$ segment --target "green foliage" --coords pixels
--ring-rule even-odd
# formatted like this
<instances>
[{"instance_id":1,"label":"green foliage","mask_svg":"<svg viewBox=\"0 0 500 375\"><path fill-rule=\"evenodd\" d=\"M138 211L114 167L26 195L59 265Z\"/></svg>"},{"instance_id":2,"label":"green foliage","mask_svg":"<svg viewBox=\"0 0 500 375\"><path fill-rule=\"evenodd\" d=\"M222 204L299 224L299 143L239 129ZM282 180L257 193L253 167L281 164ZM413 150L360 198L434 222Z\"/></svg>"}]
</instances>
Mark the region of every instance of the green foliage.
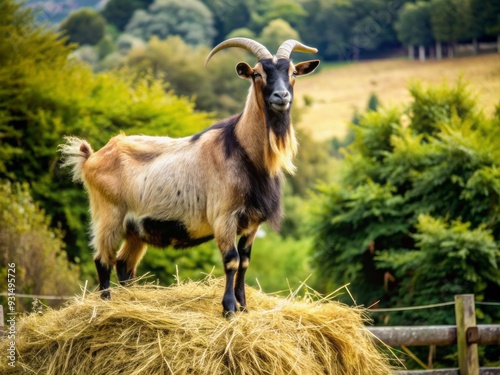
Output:
<instances>
[{"instance_id":1,"label":"green foliage","mask_svg":"<svg viewBox=\"0 0 500 375\"><path fill-rule=\"evenodd\" d=\"M500 279L498 270L500 221L500 151L498 144L500 130L498 117L487 118L476 109L475 103L462 81L454 87L443 86L428 88L413 84L410 91L414 99L409 108L409 118L399 109L391 109L365 113L356 129L356 141L349 147L341 182L321 188L315 209L315 265L323 277L323 286L333 288L348 283L358 303L369 305L379 300L382 306L399 306L420 305L452 299L454 293L474 293L477 299L495 300L500 292ZM438 312L422 310L391 317L390 324L409 324L416 321L428 324L447 324L453 319L453 311L445 310ZM498 318L498 312L483 315L486 321Z\"/></svg>"},{"instance_id":2,"label":"green foliage","mask_svg":"<svg viewBox=\"0 0 500 375\"><path fill-rule=\"evenodd\" d=\"M387 44L396 42L396 36L393 26L402 2L389 2L378 0L367 1L355 0L332 2L327 2L320 0L307 0L302 4L307 14L298 29L305 42L318 48L323 59L330 60L337 59L350 61L354 59L358 59L363 52L367 52L382 48ZM321 32L315 32L311 30L321 30Z\"/></svg>"},{"instance_id":3,"label":"green foliage","mask_svg":"<svg viewBox=\"0 0 500 375\"><path fill-rule=\"evenodd\" d=\"M171 37L161 41L153 37L144 50L131 54L128 60L128 65L140 72L152 72L154 76L167 82L169 88L173 89L176 94L184 96L194 96L194 100L198 109L209 111L216 111L219 117L226 116L242 111L244 103L248 90L248 82L239 78L235 72L235 64L239 61L246 59L246 55L240 50L234 49L218 54L208 66L204 69L204 61L209 52L209 47L194 47L187 44L179 37Z\"/></svg>"},{"instance_id":4,"label":"green foliage","mask_svg":"<svg viewBox=\"0 0 500 375\"><path fill-rule=\"evenodd\" d=\"M56 224L60 223L65 235L67 250L71 260L81 259L82 263L90 261L91 255L87 245L88 202L82 187L74 185L57 167L58 162L57 145L61 143L64 135L72 134L88 139L95 149L102 147L110 137L121 131L140 134L180 136L194 133L209 125L211 121L206 114L196 113L190 101L165 92L161 83L150 79L147 75L133 77L125 71L95 75L87 66L68 60L70 50L54 31L32 28L33 15L27 10L22 11L11 1L1 3L0 10L4 16L0 20L2 27L7 32L0 34L0 132L2 136L2 144L0 164L0 178L15 181L29 182L35 199L40 202Z\"/></svg>"},{"instance_id":5,"label":"green foliage","mask_svg":"<svg viewBox=\"0 0 500 375\"><path fill-rule=\"evenodd\" d=\"M341 150L347 146L353 143L355 139L355 132L356 126L360 125L361 118L361 114L357 108L355 108L354 114L349 127L347 134L341 139L334 137L331 142L332 148L332 154L339 158L343 156ZM380 102L377 95L373 91L369 97L366 109L368 111L378 111L380 104Z\"/></svg>"},{"instance_id":6,"label":"green foliage","mask_svg":"<svg viewBox=\"0 0 500 375\"><path fill-rule=\"evenodd\" d=\"M472 23L469 0L431 0L431 23L434 37L437 41L444 42L448 42L454 44L461 39L469 37L471 31Z\"/></svg>"},{"instance_id":7,"label":"green foliage","mask_svg":"<svg viewBox=\"0 0 500 375\"><path fill-rule=\"evenodd\" d=\"M329 148L327 144L316 141L305 131L298 129L297 136L299 143L299 150L295 162L298 172L294 175L289 177L288 180L291 189L290 193L304 198L307 196L308 190L320 181L327 182L331 173L330 166Z\"/></svg>"},{"instance_id":8,"label":"green foliage","mask_svg":"<svg viewBox=\"0 0 500 375\"><path fill-rule=\"evenodd\" d=\"M196 247L196 248L184 250L177 250L172 248L160 249L149 247L138 268L137 275L140 276L147 274L153 278L158 280L160 284L166 286L171 285L177 282L177 276L181 280L189 279L194 280L202 279L207 274L213 273L216 277L224 275L220 254L215 244L212 240L211 242Z\"/></svg>"},{"instance_id":9,"label":"green foliage","mask_svg":"<svg viewBox=\"0 0 500 375\"><path fill-rule=\"evenodd\" d=\"M378 107L380 106L380 102L377 95L373 92L372 92L368 100L367 109L369 111L377 111Z\"/></svg>"},{"instance_id":10,"label":"green foliage","mask_svg":"<svg viewBox=\"0 0 500 375\"><path fill-rule=\"evenodd\" d=\"M211 12L203 3L198 0L155 0L149 7L147 11L143 10L137 10L130 21L125 28L126 32L148 41L152 36L156 36L162 39L175 35L181 36L186 43L194 45L205 44L211 44L215 33L213 26L213 17Z\"/></svg>"},{"instance_id":11,"label":"green foliage","mask_svg":"<svg viewBox=\"0 0 500 375\"><path fill-rule=\"evenodd\" d=\"M263 29L259 39L261 43L265 45L270 51L277 51L277 50L283 41L290 39L300 40L301 39L298 33L291 27L289 23L281 19L273 20Z\"/></svg>"},{"instance_id":12,"label":"green foliage","mask_svg":"<svg viewBox=\"0 0 500 375\"><path fill-rule=\"evenodd\" d=\"M405 45L412 45L425 46L430 45L433 41L431 22L431 3L424 1L418 1L415 3L406 3L399 14L398 20L395 25L399 40Z\"/></svg>"},{"instance_id":13,"label":"green foliage","mask_svg":"<svg viewBox=\"0 0 500 375\"><path fill-rule=\"evenodd\" d=\"M395 275L400 282L398 299L404 304L412 304L414 300L421 300L430 303L437 303L449 299L451 295L467 293L473 290L480 295L488 289L489 284L496 283L500 280L500 271L497 264L500 259L500 250L490 230L483 225L473 229L470 223L464 223L459 220L448 222L443 219L435 218L429 215L420 215L415 226L416 233L412 235L415 240L415 250L403 252L393 251L383 251L375 258L381 267L396 270ZM409 314L413 322L419 318L425 323L428 313L413 311ZM453 324L454 319L453 315L441 316L443 323Z\"/></svg>"},{"instance_id":14,"label":"green foliage","mask_svg":"<svg viewBox=\"0 0 500 375\"><path fill-rule=\"evenodd\" d=\"M289 295L290 289L296 290L302 282L306 281L312 274L310 266L309 255L309 249L312 242L310 238L304 237L299 240L291 238L283 238L275 233L268 231L264 228L267 231L265 237L257 238L254 243L252 250L252 258L247 273L246 278L247 284L257 287L262 287L263 291L268 293L282 291L284 295ZM309 279L307 284L311 285L314 281Z\"/></svg>"},{"instance_id":15,"label":"green foliage","mask_svg":"<svg viewBox=\"0 0 500 375\"><path fill-rule=\"evenodd\" d=\"M84 8L71 13L61 24L60 29L63 34L67 35L70 42L82 45L86 44L91 45L96 45L103 37L105 33L106 21L102 16L92 9Z\"/></svg>"},{"instance_id":16,"label":"green foliage","mask_svg":"<svg viewBox=\"0 0 500 375\"><path fill-rule=\"evenodd\" d=\"M224 39L228 39L236 37L241 37L246 38L255 39L256 37L255 33L251 30L247 28L237 28L230 32Z\"/></svg>"},{"instance_id":17,"label":"green foliage","mask_svg":"<svg viewBox=\"0 0 500 375\"><path fill-rule=\"evenodd\" d=\"M154 0L111 0L106 3L105 9L101 12L108 22L115 26L118 30L123 31L133 15L134 11L141 9L146 9Z\"/></svg>"},{"instance_id":18,"label":"green foliage","mask_svg":"<svg viewBox=\"0 0 500 375\"><path fill-rule=\"evenodd\" d=\"M268 24L274 20L281 19L288 23L291 27L295 28L303 23L303 19L307 14L303 7L301 3L293 0L276 0L274 1L264 2L267 6L263 14L264 18Z\"/></svg>"},{"instance_id":19,"label":"green foliage","mask_svg":"<svg viewBox=\"0 0 500 375\"><path fill-rule=\"evenodd\" d=\"M2 224L0 228L0 279L7 280L7 265L14 263L16 292L26 294L63 296L75 293L79 290L79 268L67 260L62 231L50 227L50 219L32 198L28 184L12 184L7 181L0 181L0 220ZM17 309L22 310L28 310L32 301L24 299L17 299ZM0 302L6 307L4 297L0 297ZM54 305L58 304L52 301L47 303Z\"/></svg>"},{"instance_id":20,"label":"green foliage","mask_svg":"<svg viewBox=\"0 0 500 375\"><path fill-rule=\"evenodd\" d=\"M253 2L245 0L232 0L229 2L226 0L203 0L204 4L211 10L214 18L214 25L216 32L215 43L219 42L234 30L241 28L248 28L254 35L258 33L251 27L250 22L253 5Z\"/></svg>"},{"instance_id":21,"label":"green foliage","mask_svg":"<svg viewBox=\"0 0 500 375\"><path fill-rule=\"evenodd\" d=\"M98 43L96 46L97 47L98 55L99 59L102 59L108 55L115 51L115 45L112 39L109 35L105 35Z\"/></svg>"},{"instance_id":22,"label":"green foliage","mask_svg":"<svg viewBox=\"0 0 500 375\"><path fill-rule=\"evenodd\" d=\"M410 106L411 127L416 133L429 134L434 134L442 123L450 124L455 113L459 118L476 123L478 120L476 114L476 103L472 96L468 91L465 84L460 79L455 86L450 88L445 82L440 86L427 89L423 88L419 82L414 82L409 86L409 90L414 100Z\"/></svg>"},{"instance_id":23,"label":"green foliage","mask_svg":"<svg viewBox=\"0 0 500 375\"><path fill-rule=\"evenodd\" d=\"M470 0L470 4L472 17L472 31L475 36L487 35L494 36L500 35L500 0L492 0L486 1L474 0Z\"/></svg>"}]
</instances>

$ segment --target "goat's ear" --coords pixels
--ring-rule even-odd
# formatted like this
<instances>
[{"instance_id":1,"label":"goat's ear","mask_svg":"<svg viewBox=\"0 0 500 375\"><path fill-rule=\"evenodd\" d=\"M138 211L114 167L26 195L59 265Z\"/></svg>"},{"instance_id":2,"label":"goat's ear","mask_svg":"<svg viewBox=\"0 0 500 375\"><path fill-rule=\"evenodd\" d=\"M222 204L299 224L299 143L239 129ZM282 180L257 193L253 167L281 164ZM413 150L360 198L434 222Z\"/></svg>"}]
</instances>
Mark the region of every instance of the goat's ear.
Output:
<instances>
[{"instance_id":1,"label":"goat's ear","mask_svg":"<svg viewBox=\"0 0 500 375\"><path fill-rule=\"evenodd\" d=\"M307 61L301 62L295 65L296 74L297 76L310 74L311 73L316 69L320 62L319 60L309 60L311 61Z\"/></svg>"},{"instance_id":2,"label":"goat's ear","mask_svg":"<svg viewBox=\"0 0 500 375\"><path fill-rule=\"evenodd\" d=\"M238 76L245 79L250 79L252 76L254 71L252 67L250 66L245 62L241 62L237 64L236 69Z\"/></svg>"}]
</instances>

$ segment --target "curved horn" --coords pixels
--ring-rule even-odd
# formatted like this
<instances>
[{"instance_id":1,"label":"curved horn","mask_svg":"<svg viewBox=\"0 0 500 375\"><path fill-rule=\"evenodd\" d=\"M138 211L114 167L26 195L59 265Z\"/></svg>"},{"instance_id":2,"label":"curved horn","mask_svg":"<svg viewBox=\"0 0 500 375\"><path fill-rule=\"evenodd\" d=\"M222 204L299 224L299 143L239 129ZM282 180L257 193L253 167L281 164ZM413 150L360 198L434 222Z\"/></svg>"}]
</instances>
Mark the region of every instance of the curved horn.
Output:
<instances>
[{"instance_id":1,"label":"curved horn","mask_svg":"<svg viewBox=\"0 0 500 375\"><path fill-rule=\"evenodd\" d=\"M212 56L221 50L226 48L233 47L239 47L244 49L252 53L260 60L264 58L272 58L272 55L265 46L251 39L245 38L232 38L222 42L212 49L205 61L205 65L206 67Z\"/></svg>"},{"instance_id":2,"label":"curved horn","mask_svg":"<svg viewBox=\"0 0 500 375\"><path fill-rule=\"evenodd\" d=\"M276 55L277 58L284 58L289 59L292 51L295 51L307 53L316 53L319 51L315 48L309 47L295 40L291 39L282 43L277 52Z\"/></svg>"}]
</instances>

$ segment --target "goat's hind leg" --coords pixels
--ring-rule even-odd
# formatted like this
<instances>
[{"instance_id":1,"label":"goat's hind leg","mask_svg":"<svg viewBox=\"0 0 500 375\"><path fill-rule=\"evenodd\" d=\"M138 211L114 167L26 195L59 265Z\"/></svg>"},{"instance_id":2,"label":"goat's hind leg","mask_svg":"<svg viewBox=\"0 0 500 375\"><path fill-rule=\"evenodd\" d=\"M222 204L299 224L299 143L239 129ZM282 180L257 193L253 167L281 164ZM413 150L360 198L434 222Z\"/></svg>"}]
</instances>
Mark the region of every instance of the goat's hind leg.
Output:
<instances>
[{"instance_id":1,"label":"goat's hind leg","mask_svg":"<svg viewBox=\"0 0 500 375\"><path fill-rule=\"evenodd\" d=\"M101 258L95 258L94 261L98 275L99 285L99 289L101 292L101 298L106 299L110 299L110 278L112 267L102 263Z\"/></svg>"},{"instance_id":2,"label":"goat's hind leg","mask_svg":"<svg viewBox=\"0 0 500 375\"><path fill-rule=\"evenodd\" d=\"M122 286L126 285L126 282L136 276L136 269L137 265L140 261L145 253L146 247L145 243L136 235L132 234L127 236L120 249L117 257L116 268L117 276L119 281Z\"/></svg>"},{"instance_id":3,"label":"goat's hind leg","mask_svg":"<svg viewBox=\"0 0 500 375\"><path fill-rule=\"evenodd\" d=\"M94 220L93 227L92 226L93 236L92 245L95 249L94 261L96 266L99 280L99 289L101 292L101 297L104 299L110 299L110 279L111 271L116 262L116 250L119 244L122 234L120 225L113 225L112 221L105 222L102 220Z\"/></svg>"}]
</instances>

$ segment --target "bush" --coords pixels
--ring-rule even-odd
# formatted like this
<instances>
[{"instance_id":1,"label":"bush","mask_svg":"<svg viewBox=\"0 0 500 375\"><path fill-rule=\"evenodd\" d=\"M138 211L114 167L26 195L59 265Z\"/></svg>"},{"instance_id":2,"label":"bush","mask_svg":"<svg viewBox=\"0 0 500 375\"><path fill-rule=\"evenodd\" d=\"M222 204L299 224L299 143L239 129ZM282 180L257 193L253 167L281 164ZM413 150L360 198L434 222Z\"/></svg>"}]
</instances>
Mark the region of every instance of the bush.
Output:
<instances>
[{"instance_id":1,"label":"bush","mask_svg":"<svg viewBox=\"0 0 500 375\"><path fill-rule=\"evenodd\" d=\"M498 117L487 118L475 109L474 102L463 84L459 83L456 87L423 88L417 85L412 86L413 101L410 105L410 124L406 128L401 121L403 113L395 109L366 113L355 128L356 140L349 148L342 179L338 184L322 187L315 213L316 242L315 265L325 277L324 282L332 287L349 283L358 303L369 305L379 300L382 306L406 305L420 305L432 302L430 295L434 295L434 299L452 298L453 293L475 293L479 299L491 299L500 292L500 285L495 257L500 255L495 243L500 240L500 173L498 139L500 130ZM443 262L441 268L431 266L431 253L439 250L448 262ZM450 275L454 286L446 292L441 287L448 282L442 275ZM421 312L429 323L444 324L436 321L437 317ZM475 250L468 250L464 242L467 237L474 242ZM422 97L435 98L429 105L422 105ZM423 269L427 270L425 278L420 277ZM456 268L462 267L458 279ZM393 276L396 282L386 284Z\"/></svg>"},{"instance_id":2,"label":"bush","mask_svg":"<svg viewBox=\"0 0 500 375\"><path fill-rule=\"evenodd\" d=\"M68 36L70 42L82 45L96 45L103 37L105 33L106 21L102 16L92 9L83 8L71 13L68 18L61 23L60 29L62 33Z\"/></svg>"},{"instance_id":3,"label":"bush","mask_svg":"<svg viewBox=\"0 0 500 375\"><path fill-rule=\"evenodd\" d=\"M15 263L15 277L16 293L63 296L70 295L79 291L79 280L80 272L78 267L67 260L63 238L63 233L58 229L50 228L50 219L34 200L31 195L27 184L12 184L6 181L0 181L0 220L2 224L0 228L0 280L7 280L7 264ZM29 299L17 299L18 310L28 310L31 304ZM61 303L53 300L46 302L54 306ZM1 304L6 305L3 300ZM0 300L5 298L0 296Z\"/></svg>"},{"instance_id":4,"label":"bush","mask_svg":"<svg viewBox=\"0 0 500 375\"><path fill-rule=\"evenodd\" d=\"M163 41L153 37L143 51L138 51L129 56L128 65L141 73L150 72L158 79L163 79L176 94L193 98L198 109L208 111L216 111L219 117L227 116L242 111L248 90L248 83L237 76L235 70L236 63L246 57L243 51L235 49L222 52L204 69L204 61L209 52L209 47L194 47L187 44L179 37L170 37Z\"/></svg>"},{"instance_id":5,"label":"bush","mask_svg":"<svg viewBox=\"0 0 500 375\"><path fill-rule=\"evenodd\" d=\"M356 140L348 149L341 181L336 184L322 187L315 210L314 266L323 275L323 288L336 288L347 283L357 303L369 306L375 304L382 307L417 306L453 300L455 294L472 293L478 301L495 301L500 293L500 248L500 151L498 147L500 117L487 118L478 110L465 85L460 82L454 87L425 88L414 84L411 89L414 100L409 107L410 122L408 126L403 125L403 112L393 109L365 113L355 128ZM375 315L382 322L393 325L434 324L453 324L454 309L444 308ZM500 319L499 311L482 306L476 310L478 318L487 323ZM486 351L483 358L486 362L498 359L498 350ZM454 366L453 356L438 359L441 365Z\"/></svg>"}]
</instances>

